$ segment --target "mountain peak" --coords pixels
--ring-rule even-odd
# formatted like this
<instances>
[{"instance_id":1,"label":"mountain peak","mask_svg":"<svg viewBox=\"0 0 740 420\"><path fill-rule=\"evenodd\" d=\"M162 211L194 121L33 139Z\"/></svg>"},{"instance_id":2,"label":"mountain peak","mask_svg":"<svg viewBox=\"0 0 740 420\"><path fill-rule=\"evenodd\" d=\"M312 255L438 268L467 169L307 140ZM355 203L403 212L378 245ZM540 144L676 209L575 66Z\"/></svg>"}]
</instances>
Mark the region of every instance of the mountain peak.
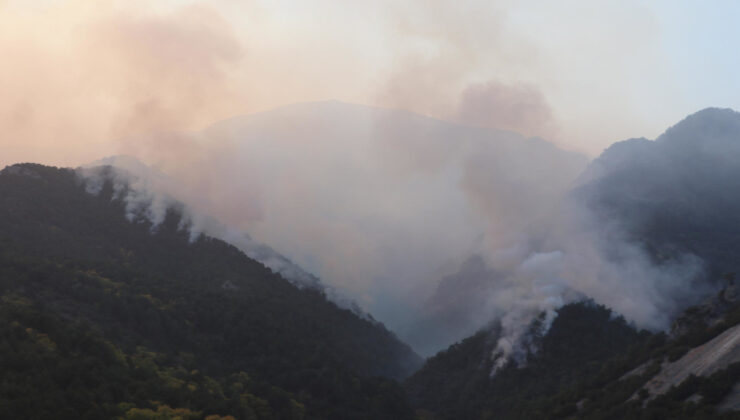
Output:
<instances>
[{"instance_id":1,"label":"mountain peak","mask_svg":"<svg viewBox=\"0 0 740 420\"><path fill-rule=\"evenodd\" d=\"M699 147L706 152L726 153L728 150L717 150L717 148L731 148L733 152L740 152L740 113L728 108L707 108L688 116L678 123L668 129L655 140L659 142L671 143L675 145L683 145L687 147Z\"/></svg>"}]
</instances>

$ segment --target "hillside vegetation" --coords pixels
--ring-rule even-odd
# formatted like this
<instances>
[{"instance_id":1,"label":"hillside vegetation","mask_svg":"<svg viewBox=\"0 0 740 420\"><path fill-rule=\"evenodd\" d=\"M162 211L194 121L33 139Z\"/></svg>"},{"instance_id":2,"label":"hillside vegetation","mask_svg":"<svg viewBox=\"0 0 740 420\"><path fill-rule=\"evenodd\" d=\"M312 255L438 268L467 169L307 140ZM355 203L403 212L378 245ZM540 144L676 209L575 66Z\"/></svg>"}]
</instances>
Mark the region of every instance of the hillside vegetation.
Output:
<instances>
[{"instance_id":1,"label":"hillside vegetation","mask_svg":"<svg viewBox=\"0 0 740 420\"><path fill-rule=\"evenodd\" d=\"M181 410L183 418L216 415L244 418L411 418L402 388L392 379L405 377L418 367L421 359L383 327L336 306L315 290L300 290L225 242L203 237L190 244L176 208L170 210L163 224L154 229L146 220L127 221L122 202L113 198L110 184L97 196L86 193L74 171L26 164L6 168L0 175L0 293L3 302L0 313L2 380L0 384L0 418L108 418L116 416L142 417L154 413Z\"/></svg>"}]
</instances>

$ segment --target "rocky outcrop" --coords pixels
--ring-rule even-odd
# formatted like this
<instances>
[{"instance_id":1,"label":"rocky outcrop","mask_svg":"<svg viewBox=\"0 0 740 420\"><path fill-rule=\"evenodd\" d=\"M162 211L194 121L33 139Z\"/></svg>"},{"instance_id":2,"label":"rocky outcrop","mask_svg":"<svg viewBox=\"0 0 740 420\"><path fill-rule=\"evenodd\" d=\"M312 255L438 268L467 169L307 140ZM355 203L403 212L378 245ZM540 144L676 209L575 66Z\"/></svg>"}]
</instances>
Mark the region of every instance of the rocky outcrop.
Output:
<instances>
[{"instance_id":1,"label":"rocky outcrop","mask_svg":"<svg viewBox=\"0 0 740 420\"><path fill-rule=\"evenodd\" d=\"M731 364L740 361L740 325L736 325L709 341L691 350L677 361L664 364L660 372L649 381L644 386L652 398L665 393L673 386L677 386L691 375L706 377L725 368Z\"/></svg>"}]
</instances>

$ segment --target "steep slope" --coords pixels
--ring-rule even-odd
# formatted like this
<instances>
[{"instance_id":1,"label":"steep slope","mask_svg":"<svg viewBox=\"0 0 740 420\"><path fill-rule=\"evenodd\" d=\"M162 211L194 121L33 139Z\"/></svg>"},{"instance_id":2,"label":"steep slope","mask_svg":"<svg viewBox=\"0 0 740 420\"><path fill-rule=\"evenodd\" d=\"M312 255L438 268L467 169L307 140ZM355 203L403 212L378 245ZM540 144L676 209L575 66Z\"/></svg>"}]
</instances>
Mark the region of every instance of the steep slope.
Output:
<instances>
[{"instance_id":1,"label":"steep slope","mask_svg":"<svg viewBox=\"0 0 740 420\"><path fill-rule=\"evenodd\" d=\"M701 257L718 279L724 273L740 271L740 263L737 258L740 247L737 239L740 234L740 129L740 114L732 110L708 108L691 115L669 129L654 141L643 139L634 139L614 144L595 160L581 178L581 185L575 192L602 218L625 226L632 236L650 247L656 259L667 258L679 252L688 252Z\"/></svg>"},{"instance_id":2,"label":"steep slope","mask_svg":"<svg viewBox=\"0 0 740 420\"><path fill-rule=\"evenodd\" d=\"M113 198L112 184L106 184L98 196L88 194L74 171L27 164L8 167L0 173L0 293L18 309L5 312L3 322L24 346L49 342L47 347L64 349L63 364L84 368L86 346L80 347L71 336L83 334L95 347L108 346L123 364L117 374L128 375L124 368L141 357L154 360L153 375L166 382L165 372L201 372L224 386L210 402L178 396L152 385L152 395L142 395L131 389L109 391L90 400L64 394L56 403L81 417L104 407L108 414L125 409L120 403L132 403L144 410L153 399L174 407L215 414L244 416L229 410L236 402L228 397L228 377L243 370L270 394L270 387L280 387L288 397L269 400L268 408L278 417L286 417L293 400L309 418L388 418L408 416L401 390L391 380L367 378L377 376L402 379L416 368L420 358L380 325L365 320L327 301L319 291L297 288L225 242L202 236L191 244L188 233L181 229L178 209L169 209L163 223L154 230L148 220L126 220L123 203ZM23 375L34 373L40 382L28 384L24 414L32 413L45 389L64 389L70 378L52 364L31 364ZM75 384L76 388L90 390L107 381L103 378ZM3 359L19 354L20 348L4 347ZM0 408L12 407L13 396L5 394ZM175 378L186 383L187 377Z\"/></svg>"},{"instance_id":3,"label":"steep slope","mask_svg":"<svg viewBox=\"0 0 740 420\"><path fill-rule=\"evenodd\" d=\"M557 394L561 389L575 385L583 378L595 375L603 369L603 363L625 351L645 338L645 333L640 334L625 324L624 320L612 317L610 311L590 303L579 303L565 306L558 311L558 316L545 336L533 336L533 347L539 350L534 354L530 354L525 366L517 367L512 363L492 375L494 361L492 357L499 331L495 325L470 337L429 359L423 368L406 381L406 386L413 405L445 419L470 418L520 419L525 418L548 418L547 411L540 411L548 397Z\"/></svg>"},{"instance_id":4,"label":"steep slope","mask_svg":"<svg viewBox=\"0 0 740 420\"><path fill-rule=\"evenodd\" d=\"M551 330L529 356L526 367L518 370L512 365L489 378L498 330L494 328L482 331L430 359L406 384L414 405L440 418L623 418L641 416L648 418L738 418L740 413L718 413L718 407L732 408L738 379L736 325L740 322L738 302L732 297L734 273L740 270L740 164L740 114L730 110L708 109L691 115L655 140L635 139L615 144L594 161L578 181L570 196L590 209L589 222L612 228L621 234L617 238L647 251L657 274L665 262L687 255L698 256L707 270L689 286L695 303L710 289L726 288L705 304L690 308L676 321L670 334L624 331L624 342L607 344L615 353L596 344L599 329L608 336L615 325L593 314L580 315L593 320L588 339L578 329L566 328L559 342L552 336L558 325L565 325L563 307ZM496 267L476 271L494 277ZM625 287L635 286L625 279Z\"/></svg>"},{"instance_id":5,"label":"steep slope","mask_svg":"<svg viewBox=\"0 0 740 420\"><path fill-rule=\"evenodd\" d=\"M197 213L197 209L189 207L196 198L189 197L185 187L158 170L129 155L113 155L93 162L78 169L78 174L83 175L88 192L96 193L104 181L112 181L114 189L127 189L127 194L120 194L120 198L127 203L127 213L139 212L147 215L150 220L158 219L160 210L154 210L153 207L164 207L158 203L168 205L175 203L184 206L189 218L191 234L195 235L202 234L223 240L237 247L249 257L259 262L300 288L307 287L326 291L326 288L317 277L306 271L267 245L258 242L245 232L230 228L206 214ZM193 219L198 219L199 226L192 226Z\"/></svg>"},{"instance_id":6,"label":"steep slope","mask_svg":"<svg viewBox=\"0 0 740 420\"><path fill-rule=\"evenodd\" d=\"M532 336L537 352L530 353L526 366L517 368L513 363L492 375L492 354L498 332L496 328L482 331L428 360L423 368L405 382L412 403L424 418L435 419L605 419L628 418L740 418L740 412L736 411L740 378L737 331L740 320L740 302L735 301L710 325L697 318L693 327L679 336L669 338L663 333L638 332L611 316L605 308L583 303L568 305L562 308L549 333L542 337Z\"/></svg>"}]
</instances>

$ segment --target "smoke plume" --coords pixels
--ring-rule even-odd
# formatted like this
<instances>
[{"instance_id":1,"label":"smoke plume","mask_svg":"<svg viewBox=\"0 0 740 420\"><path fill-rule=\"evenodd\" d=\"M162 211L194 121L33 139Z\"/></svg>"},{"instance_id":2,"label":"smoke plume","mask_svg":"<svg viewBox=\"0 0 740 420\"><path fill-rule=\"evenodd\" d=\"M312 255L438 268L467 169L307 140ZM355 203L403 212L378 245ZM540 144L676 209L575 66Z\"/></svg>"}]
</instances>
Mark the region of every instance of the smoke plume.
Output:
<instances>
[{"instance_id":1,"label":"smoke plume","mask_svg":"<svg viewBox=\"0 0 740 420\"><path fill-rule=\"evenodd\" d=\"M332 102L293 105L270 112L224 121L201 132L176 135L192 146L163 155L151 149L148 156L159 156L156 166L181 184L178 199L189 204L193 214L209 215L221 224L212 225L191 216L190 229L228 240L287 277L297 276L284 267L301 267L297 272L315 281L315 274L329 287L352 299L427 355L498 319L502 330L496 353L504 361L521 359L531 322L545 312L544 331L562 304L588 298L605 305L639 327L655 330L666 328L675 314L703 292L694 283L703 270L700 259L681 252L658 265L643 245L629 236L630 226L595 213L573 189L585 181L579 177L588 162L583 156L563 151L539 139L529 139L510 132L456 125L408 113ZM167 201L145 193L127 197L131 207L157 223ZM140 189L174 195L172 187L147 181ZM266 257L255 252L259 244L268 244L279 252ZM208 153L193 154L204 137L210 140ZM142 212L140 202L150 203Z\"/></svg>"},{"instance_id":2,"label":"smoke plume","mask_svg":"<svg viewBox=\"0 0 740 420\"><path fill-rule=\"evenodd\" d=\"M689 252L656 264L646 246L627 234L631 227L596 212L569 194L589 160L585 156L558 148L536 135L571 147L588 142L592 151L646 124L631 112L642 99L615 101L629 80L624 55L643 63L639 70L665 76L648 49L654 37L648 14L634 4L616 14L612 5L582 11L595 18L570 23L589 26L589 36L576 36L560 46L546 31L562 25L562 13L574 12L567 6L543 6L534 15L506 1L488 2L353 2L353 9L322 1L310 6L295 5L290 14L277 3L216 1L207 4L69 0L28 5L11 2L0 4L0 54L8 58L0 68L0 130L3 134L0 164L30 161L75 166L112 154L127 153L147 163L149 168L130 162L122 166L133 176L118 179L129 218L144 217L156 226L174 201L186 202L187 226L195 236L204 232L229 241L287 277L315 281L314 275L356 301L427 355L498 318L503 333L497 352L514 360L530 322L544 312L545 327L560 304L587 297L611 307L642 328L662 329L691 294L692 280L702 267ZM311 102L265 111L286 104L330 98L381 106L373 108L337 102ZM551 17L547 22L528 21L533 15ZM90 191L95 192L95 175L88 172Z\"/></svg>"}]
</instances>

